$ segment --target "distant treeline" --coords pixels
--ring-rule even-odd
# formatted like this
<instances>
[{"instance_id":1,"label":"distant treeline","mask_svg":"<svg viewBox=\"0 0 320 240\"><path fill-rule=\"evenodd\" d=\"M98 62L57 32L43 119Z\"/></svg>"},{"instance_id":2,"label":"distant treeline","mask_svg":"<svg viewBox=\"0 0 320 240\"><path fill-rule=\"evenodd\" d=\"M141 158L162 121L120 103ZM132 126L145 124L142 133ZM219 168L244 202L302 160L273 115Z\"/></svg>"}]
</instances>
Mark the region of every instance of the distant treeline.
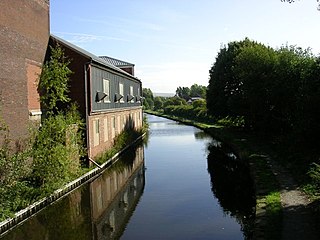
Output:
<instances>
[{"instance_id":1,"label":"distant treeline","mask_svg":"<svg viewBox=\"0 0 320 240\"><path fill-rule=\"evenodd\" d=\"M143 95L144 99L143 103L144 109L157 111L165 114L172 115L189 119L200 120L204 122L212 121L211 120L207 113L206 102L205 97L207 88L208 87L196 84L194 84L190 87L179 87L176 89L176 93L174 97L162 97L158 96L154 97L151 89L145 88L143 90Z\"/></svg>"}]
</instances>

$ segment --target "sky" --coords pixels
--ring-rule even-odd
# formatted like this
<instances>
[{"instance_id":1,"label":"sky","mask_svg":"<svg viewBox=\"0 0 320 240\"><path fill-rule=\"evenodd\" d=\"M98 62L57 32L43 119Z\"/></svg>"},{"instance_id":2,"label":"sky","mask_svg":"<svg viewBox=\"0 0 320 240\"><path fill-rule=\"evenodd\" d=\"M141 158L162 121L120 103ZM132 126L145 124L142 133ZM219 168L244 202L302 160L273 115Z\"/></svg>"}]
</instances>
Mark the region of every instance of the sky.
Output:
<instances>
[{"instance_id":1,"label":"sky","mask_svg":"<svg viewBox=\"0 0 320 240\"><path fill-rule=\"evenodd\" d=\"M159 0L50 0L50 32L98 56L108 56L135 64L135 76L141 80L144 88L149 88L155 93L174 93L178 87L190 87L194 84L207 86L209 79L209 71L214 63L218 53L223 46L233 41L239 41L248 38L274 48L278 48L285 45L294 45L305 49L310 48L315 55L319 57L320 49L320 11L317 11L317 0L301 0L291 4L280 0Z\"/></svg>"}]
</instances>

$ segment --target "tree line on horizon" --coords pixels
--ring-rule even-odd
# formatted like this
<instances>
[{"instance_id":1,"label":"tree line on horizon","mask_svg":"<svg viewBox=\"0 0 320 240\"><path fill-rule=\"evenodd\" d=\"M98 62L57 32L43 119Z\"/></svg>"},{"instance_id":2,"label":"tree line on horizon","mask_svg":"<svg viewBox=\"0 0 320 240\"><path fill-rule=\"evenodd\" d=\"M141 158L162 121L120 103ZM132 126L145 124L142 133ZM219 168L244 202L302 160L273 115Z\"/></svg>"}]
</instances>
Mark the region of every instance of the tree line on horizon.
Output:
<instances>
[{"instance_id":1,"label":"tree line on horizon","mask_svg":"<svg viewBox=\"0 0 320 240\"><path fill-rule=\"evenodd\" d=\"M209 72L209 83L207 87L203 86L206 91L201 99L188 104L186 99L190 98L189 92L191 88L178 87L175 96L170 98L153 97L151 89L144 89L144 108L198 121L240 127L245 130L263 136L267 136L275 146L281 147L297 161L301 162L296 165L304 166L305 171L319 178L318 185L320 190L320 164L318 147L320 131L320 57L313 54L310 49L303 49L296 46L285 46L275 49L247 38L243 40L231 42L220 49ZM303 155L307 152L309 156Z\"/></svg>"}]
</instances>

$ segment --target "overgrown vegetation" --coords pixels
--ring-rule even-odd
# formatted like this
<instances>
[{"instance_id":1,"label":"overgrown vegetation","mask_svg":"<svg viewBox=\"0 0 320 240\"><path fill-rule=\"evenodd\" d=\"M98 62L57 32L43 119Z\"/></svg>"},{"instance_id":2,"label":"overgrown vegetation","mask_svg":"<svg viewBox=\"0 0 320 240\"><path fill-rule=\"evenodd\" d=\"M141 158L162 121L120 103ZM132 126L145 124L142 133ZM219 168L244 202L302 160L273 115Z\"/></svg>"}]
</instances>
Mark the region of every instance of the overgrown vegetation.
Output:
<instances>
[{"instance_id":1,"label":"overgrown vegetation","mask_svg":"<svg viewBox=\"0 0 320 240\"><path fill-rule=\"evenodd\" d=\"M310 170L310 165L320 164L319 160L318 137L320 133L319 121L320 111L320 58L314 56L309 49L305 50L292 46L285 46L278 49L274 49L246 38L245 40L231 43L221 49L210 71L210 77L207 95L207 110L214 119L229 118L243 118L243 125L246 130L264 136L264 140L273 145L274 149L281 157L283 164L288 167L298 175L298 180L310 181L309 176L318 187L319 174L314 167Z\"/></svg>"},{"instance_id":2,"label":"overgrown vegetation","mask_svg":"<svg viewBox=\"0 0 320 240\"><path fill-rule=\"evenodd\" d=\"M45 117L42 121L40 129L31 129L30 134L30 139L23 146L23 148L15 149L13 143L10 139L10 132L3 121L0 121L0 137L3 141L1 145L0 156L0 220L10 217L15 212L29 205L40 198L51 193L79 175L81 167L79 161L84 152L83 149L83 135L81 137L82 121L75 105L69 103L70 99L67 97L69 76L71 72L68 67L69 62L65 58L62 50L59 46L55 48L51 48L50 60L44 64L39 82L39 90L42 93L40 99L42 107L46 110ZM61 104L68 104L68 111L61 111Z\"/></svg>"},{"instance_id":3,"label":"overgrown vegetation","mask_svg":"<svg viewBox=\"0 0 320 240\"><path fill-rule=\"evenodd\" d=\"M49 114L54 114L58 112L61 108L63 104L69 103L71 99L68 97L69 87L69 78L72 73L68 66L71 62L65 56L62 48L58 46L54 48L50 46L50 57L49 61L44 64L39 81L38 88L40 93L40 101L43 109Z\"/></svg>"},{"instance_id":4,"label":"overgrown vegetation","mask_svg":"<svg viewBox=\"0 0 320 240\"><path fill-rule=\"evenodd\" d=\"M23 148L16 148L10 138L10 132L0 115L0 154L0 221L13 216L14 213L21 209L26 207L37 200L50 194L67 183L80 176L83 172L89 170L86 167L82 168L80 160L85 154L83 133L84 123L82 120L75 104L70 102L68 95L69 89L69 76L72 73L68 67L70 62L65 58L63 50L58 46L54 48L50 47L50 58L43 67L38 86L39 88L41 105L45 112L40 129L32 129L30 133L30 139L23 146ZM148 125L144 120L143 129L137 131L132 128L127 129L116 137L114 147L103 156L100 160L105 161L133 141L144 132L146 132Z\"/></svg>"},{"instance_id":5,"label":"overgrown vegetation","mask_svg":"<svg viewBox=\"0 0 320 240\"><path fill-rule=\"evenodd\" d=\"M13 147L12 141L10 139L10 133L8 128L2 119L0 113L0 138L2 141L0 145L1 146L0 151L0 221L8 217L12 216L13 213L21 208L26 206L30 204L33 192L31 187L26 179L29 175L31 171L30 167L31 163L29 158L31 150L29 145L25 146L24 151L19 151Z\"/></svg>"},{"instance_id":6,"label":"overgrown vegetation","mask_svg":"<svg viewBox=\"0 0 320 240\"><path fill-rule=\"evenodd\" d=\"M83 137L80 130L82 127L83 123L75 106L73 106L65 113L61 112L55 115L48 116L43 122L40 130L35 139L32 154L33 160L32 183L41 188L41 194L45 195L62 186L66 183L76 178L81 172L80 157L84 155L83 142Z\"/></svg>"},{"instance_id":7,"label":"overgrown vegetation","mask_svg":"<svg viewBox=\"0 0 320 240\"><path fill-rule=\"evenodd\" d=\"M178 87L176 93L175 97L153 97L153 92L149 89L143 89L144 100L143 102L145 110L149 110L158 112L164 114L168 115L175 116L182 118L197 120L199 122L208 123L214 121L207 113L206 104L206 100L200 96L205 96L206 87L197 84L193 84L190 89L187 87ZM196 98L192 97L191 93L195 94Z\"/></svg>"}]
</instances>

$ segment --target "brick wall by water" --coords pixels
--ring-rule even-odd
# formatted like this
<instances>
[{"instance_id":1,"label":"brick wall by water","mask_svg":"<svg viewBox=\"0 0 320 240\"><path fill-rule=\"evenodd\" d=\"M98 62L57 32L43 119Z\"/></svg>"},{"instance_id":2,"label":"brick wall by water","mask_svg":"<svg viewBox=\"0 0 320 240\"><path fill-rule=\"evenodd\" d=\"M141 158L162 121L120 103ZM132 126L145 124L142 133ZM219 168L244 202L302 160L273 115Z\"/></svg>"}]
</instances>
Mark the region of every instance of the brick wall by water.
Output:
<instances>
[{"instance_id":1,"label":"brick wall by water","mask_svg":"<svg viewBox=\"0 0 320 240\"><path fill-rule=\"evenodd\" d=\"M10 129L11 138L15 140L26 137L28 130L28 126L31 118L30 113L40 111L39 97L37 91L37 86L36 82L45 58L49 36L49 1L45 0L1 0L0 3L0 90L0 107L1 115Z\"/></svg>"}]
</instances>

